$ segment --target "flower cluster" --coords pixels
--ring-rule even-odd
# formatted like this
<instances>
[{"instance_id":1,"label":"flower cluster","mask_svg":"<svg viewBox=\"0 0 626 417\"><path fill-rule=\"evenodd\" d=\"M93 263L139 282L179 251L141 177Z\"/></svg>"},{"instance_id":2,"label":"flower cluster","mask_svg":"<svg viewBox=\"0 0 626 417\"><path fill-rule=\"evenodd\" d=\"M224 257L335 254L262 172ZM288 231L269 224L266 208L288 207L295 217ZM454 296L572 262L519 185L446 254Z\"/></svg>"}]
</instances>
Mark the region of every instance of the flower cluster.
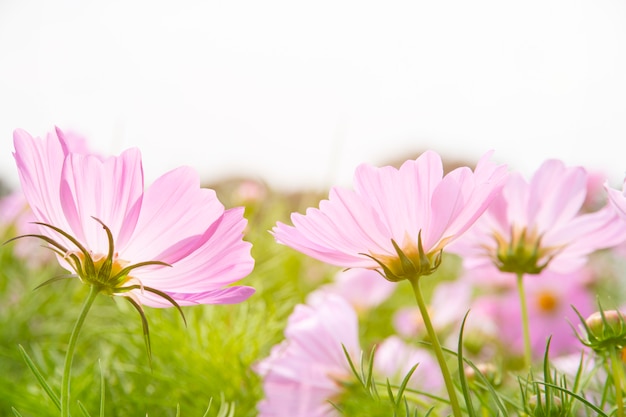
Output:
<instances>
[{"instance_id":1,"label":"flower cluster","mask_svg":"<svg viewBox=\"0 0 626 417\"><path fill-rule=\"evenodd\" d=\"M287 319L283 341L264 351L249 368L262 388L262 398L254 398L259 416L318 417L352 415L355 409L372 406L368 415L491 415L493 403L501 416L508 409L521 415L575 415L573 401L600 415L626 415L623 398L626 326L620 309L596 311L597 297L610 274L601 255L623 256L626 233L626 182L623 191L613 189L598 175L553 159L543 163L529 180L491 161L492 152L481 157L473 170L463 165L445 174L442 158L431 150L397 167L358 166L352 189L333 187L318 207L291 214L292 226L278 221L267 238L341 270L300 299ZM252 244L243 238L249 230L243 207L226 208L213 189L202 188L197 174L189 166L170 170L145 188L141 156L137 149L129 149L114 157L91 152L82 138L57 129L41 139L21 130L14 131L15 159L23 193L0 200L0 210L6 226L0 231L16 244L16 255L32 251L28 247L18 250L17 244L42 240L67 274L47 280L74 279L90 289L68 344L59 397L47 383L40 381L63 417L70 416L70 371L79 331L95 298L101 294L125 299L140 313L147 342L150 348L144 307L175 307L182 315L184 305L244 303L256 289L236 283L253 272ZM260 213L271 191L247 184L232 195L243 204L253 203ZM563 364L582 351L602 365L591 367L579 362L578 372ZM600 373L610 381L588 395L579 391L582 381L590 386ZM501 385L520 387L520 394L500 398L495 389ZM543 378L535 378L535 362L544 358ZM410 287L415 303L407 303L404 291ZM558 357L552 372L548 353ZM509 374L528 373L511 383ZM598 405L587 399L600 397Z\"/></svg>"}]
</instances>

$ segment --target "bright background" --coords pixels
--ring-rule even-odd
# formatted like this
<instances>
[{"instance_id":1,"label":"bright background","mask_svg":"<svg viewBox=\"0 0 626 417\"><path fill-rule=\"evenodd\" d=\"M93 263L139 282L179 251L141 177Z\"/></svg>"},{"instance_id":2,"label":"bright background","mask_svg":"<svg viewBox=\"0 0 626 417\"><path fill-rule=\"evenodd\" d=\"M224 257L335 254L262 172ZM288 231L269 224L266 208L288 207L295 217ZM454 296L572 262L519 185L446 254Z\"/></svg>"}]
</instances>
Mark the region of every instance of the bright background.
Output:
<instances>
[{"instance_id":1,"label":"bright background","mask_svg":"<svg viewBox=\"0 0 626 417\"><path fill-rule=\"evenodd\" d=\"M280 1L43 1L0 0L0 176L12 186L18 185L12 155L12 131L19 126L40 137L55 126L85 134L96 149L110 154L135 145L141 149L148 182L168 169L184 164L195 166L206 180L212 181L232 175L262 178L275 187L291 188L349 185L356 166L363 161L378 164L411 156L429 147L452 158L472 161L491 148L495 150L493 159L529 173L549 156L604 171L618 184L626 169L626 4L623 0L555 1L377 1L352 0Z\"/></svg>"}]
</instances>

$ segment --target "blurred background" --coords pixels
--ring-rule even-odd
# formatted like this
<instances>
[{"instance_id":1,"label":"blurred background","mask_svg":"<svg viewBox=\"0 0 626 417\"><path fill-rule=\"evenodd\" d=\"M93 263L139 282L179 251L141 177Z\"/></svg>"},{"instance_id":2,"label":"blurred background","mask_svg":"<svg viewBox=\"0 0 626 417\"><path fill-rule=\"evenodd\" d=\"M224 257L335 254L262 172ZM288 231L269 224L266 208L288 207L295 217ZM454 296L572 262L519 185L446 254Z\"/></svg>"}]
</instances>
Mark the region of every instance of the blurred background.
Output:
<instances>
[{"instance_id":1,"label":"blurred background","mask_svg":"<svg viewBox=\"0 0 626 417\"><path fill-rule=\"evenodd\" d=\"M275 187L290 190L350 185L355 167L362 162L382 164L412 156L431 148L453 159L473 161L489 149L496 150L493 159L529 174L546 158L554 157L603 171L619 185L626 169L626 5L623 0L555 1L359 1L355 0L279 1L88 1L0 0L0 177L10 188L18 185L12 154L12 130L20 127L39 137L56 126L85 135L97 151L114 154L134 145L142 150L147 183L177 165L192 165L209 182L233 176L260 179Z\"/></svg>"}]
</instances>

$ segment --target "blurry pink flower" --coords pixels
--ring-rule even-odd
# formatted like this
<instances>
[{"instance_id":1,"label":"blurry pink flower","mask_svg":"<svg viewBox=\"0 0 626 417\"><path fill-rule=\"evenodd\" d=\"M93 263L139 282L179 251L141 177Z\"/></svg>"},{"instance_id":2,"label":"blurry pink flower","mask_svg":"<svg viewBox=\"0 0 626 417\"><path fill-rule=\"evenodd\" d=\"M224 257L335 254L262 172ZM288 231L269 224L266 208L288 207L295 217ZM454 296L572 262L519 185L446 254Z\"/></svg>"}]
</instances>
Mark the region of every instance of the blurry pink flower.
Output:
<instances>
[{"instance_id":1,"label":"blurry pink flower","mask_svg":"<svg viewBox=\"0 0 626 417\"><path fill-rule=\"evenodd\" d=\"M334 282L323 286L309 296L317 296L328 293L333 293L341 296L352 305L357 312L365 311L374 307L380 304L390 297L397 287L394 284L385 280L380 279L380 275L377 271L362 269L350 269L336 273Z\"/></svg>"},{"instance_id":2,"label":"blurry pink flower","mask_svg":"<svg viewBox=\"0 0 626 417\"><path fill-rule=\"evenodd\" d=\"M464 316L470 308L472 293L472 288L464 280L454 280L456 281L440 282L435 288L428 309L433 325L440 334L451 330L453 334L458 332L456 325L460 324ZM393 324L395 329L398 334L404 337L411 338L427 332L418 307L405 307L397 310L393 317Z\"/></svg>"},{"instance_id":3,"label":"blurry pink flower","mask_svg":"<svg viewBox=\"0 0 626 417\"><path fill-rule=\"evenodd\" d=\"M611 204L616 210L621 219L626 220L626 178L623 184L622 191L619 191L606 185L605 186L608 193L608 198ZM626 235L624 239L626 241Z\"/></svg>"},{"instance_id":4,"label":"blurry pink flower","mask_svg":"<svg viewBox=\"0 0 626 417\"><path fill-rule=\"evenodd\" d=\"M268 191L266 187L262 182L251 180L243 180L237 187L234 192L235 196L235 200L240 202L243 204L257 202L262 201L266 196Z\"/></svg>"},{"instance_id":5,"label":"blurry pink flower","mask_svg":"<svg viewBox=\"0 0 626 417\"><path fill-rule=\"evenodd\" d=\"M297 305L289 318L285 333L286 340L273 348L269 356L257 364L254 369L263 379L263 388L265 397L257 406L260 417L309 417L336 416L338 411L329 403L343 392L342 382L354 379L341 344L343 344L354 362L358 363L360 348L358 338L358 324L355 311L342 297L332 294L321 297L314 297L308 305Z\"/></svg>"},{"instance_id":6,"label":"blurry pink flower","mask_svg":"<svg viewBox=\"0 0 626 417\"><path fill-rule=\"evenodd\" d=\"M378 168L362 164L355 173L354 191L335 187L330 190L329 199L321 202L318 209L309 208L305 215L294 213L291 217L294 227L279 223L272 230L277 241L312 257L331 264L351 268L381 269L388 280L395 281L432 273L439 264L443 248L467 230L482 213L502 185L507 174L505 166L497 166L488 160L490 154L485 155L478 163L474 173L467 167L458 168L443 177L442 159L435 152L427 151L416 160L408 160L398 169L389 166Z\"/></svg>"},{"instance_id":7,"label":"blurry pink flower","mask_svg":"<svg viewBox=\"0 0 626 417\"><path fill-rule=\"evenodd\" d=\"M21 192L15 192L0 198L0 237L3 241L18 235L23 235L36 233L38 229L36 225L32 223L35 219L33 214L25 198ZM33 266L38 267L53 259L52 252L41 247L41 243L33 240L22 239L14 244L13 254Z\"/></svg>"},{"instance_id":8,"label":"blurry pink flower","mask_svg":"<svg viewBox=\"0 0 626 417\"><path fill-rule=\"evenodd\" d=\"M588 175L582 167L568 168L559 160L547 160L536 172L529 183L518 174L512 174L506 184L482 217L463 238L448 249L463 256L465 268L471 269L493 262L501 271L526 274L537 274L545 268L562 273L574 271L584 265L589 254L597 250L614 246L623 241L626 236L624 226L620 224L609 206L592 213L581 213L587 190Z\"/></svg>"},{"instance_id":9,"label":"blurry pink flower","mask_svg":"<svg viewBox=\"0 0 626 417\"><path fill-rule=\"evenodd\" d=\"M589 212L596 211L606 204L607 198L607 193L604 186L607 180L607 176L604 172L597 170L589 170L587 174L586 193L585 200L583 204L583 211Z\"/></svg>"},{"instance_id":10,"label":"blurry pink flower","mask_svg":"<svg viewBox=\"0 0 626 417\"><path fill-rule=\"evenodd\" d=\"M500 301L497 295L489 295L485 296L480 296L472 300L471 305L471 309L465 323L463 334L463 344L466 352L475 357L488 361L492 360L501 340L499 327ZM448 345L454 346L458 344L458 340L459 332L451 334L451 340L447 341Z\"/></svg>"},{"instance_id":11,"label":"blurry pink flower","mask_svg":"<svg viewBox=\"0 0 626 417\"><path fill-rule=\"evenodd\" d=\"M435 394L442 389L444 385L438 365L435 359L427 350L418 348L414 346L410 346L397 336L390 336L379 345L376 350L374 360L374 370L378 378L385 382L386 378L393 384L400 384L404 378L415 364L419 364L409 380L408 388L425 391L431 394Z\"/></svg>"},{"instance_id":12,"label":"blurry pink flower","mask_svg":"<svg viewBox=\"0 0 626 417\"><path fill-rule=\"evenodd\" d=\"M166 307L174 304L235 303L247 299L254 291L251 287L227 286L251 273L254 262L250 255L250 244L242 240L245 224L242 208L225 210L212 190L201 189L197 174L189 168L181 167L163 175L144 191L143 174L139 150L127 149L118 158L73 152L62 132L58 130L44 139L34 138L22 129L14 132L15 157L23 191L40 226L40 234L55 248L62 266L75 273L83 280L107 293L129 296L134 302L155 307Z\"/></svg>"},{"instance_id":13,"label":"blurry pink flower","mask_svg":"<svg viewBox=\"0 0 626 417\"><path fill-rule=\"evenodd\" d=\"M573 306L585 317L595 311L594 296L587 286L589 279L585 270L567 274L556 274L547 270L538 275L532 276L525 280L532 352L538 357L543 357L547 340L551 335L550 354L557 356L581 351L582 346L570 324L579 323L579 319L572 307ZM521 354L523 347L523 337L521 329L521 314L516 292L512 291L500 296L497 318L500 338L508 350Z\"/></svg>"}]
</instances>

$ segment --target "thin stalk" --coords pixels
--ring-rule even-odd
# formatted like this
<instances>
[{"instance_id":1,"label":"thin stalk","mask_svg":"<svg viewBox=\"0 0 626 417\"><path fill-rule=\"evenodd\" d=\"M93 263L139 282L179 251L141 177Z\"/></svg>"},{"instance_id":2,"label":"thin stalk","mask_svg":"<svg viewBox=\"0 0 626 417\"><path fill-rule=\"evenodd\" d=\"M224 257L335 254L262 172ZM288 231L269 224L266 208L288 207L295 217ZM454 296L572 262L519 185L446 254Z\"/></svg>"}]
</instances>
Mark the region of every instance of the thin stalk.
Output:
<instances>
[{"instance_id":1,"label":"thin stalk","mask_svg":"<svg viewBox=\"0 0 626 417\"><path fill-rule=\"evenodd\" d=\"M523 283L523 273L517 273L517 286L520 302L522 319L522 323L524 346L524 364L525 368L530 368L532 363L532 354L530 338L530 332L528 314L527 305L524 286Z\"/></svg>"},{"instance_id":2,"label":"thin stalk","mask_svg":"<svg viewBox=\"0 0 626 417\"><path fill-rule=\"evenodd\" d=\"M99 292L99 288L92 285L90 288L90 292L83 305L77 320L71 333L65 358L62 378L61 395L61 417L70 417L70 384L71 368L78 337L86 317L95 299Z\"/></svg>"},{"instance_id":3,"label":"thin stalk","mask_svg":"<svg viewBox=\"0 0 626 417\"><path fill-rule=\"evenodd\" d=\"M413 288L414 294L425 326L428 334L431 340L432 347L438 361L442 374L444 380L453 414L456 417L461 417L462 415L461 408L459 404L454 385L443 352L442 348L429 316L426 305L422 296L419 284L419 277L408 279Z\"/></svg>"},{"instance_id":4,"label":"thin stalk","mask_svg":"<svg viewBox=\"0 0 626 417\"><path fill-rule=\"evenodd\" d=\"M622 389L622 375L621 362L618 358L616 352L618 348L612 347L609 350L611 363L612 375L615 388L616 401L617 411L617 417L624 417L624 409Z\"/></svg>"}]
</instances>

